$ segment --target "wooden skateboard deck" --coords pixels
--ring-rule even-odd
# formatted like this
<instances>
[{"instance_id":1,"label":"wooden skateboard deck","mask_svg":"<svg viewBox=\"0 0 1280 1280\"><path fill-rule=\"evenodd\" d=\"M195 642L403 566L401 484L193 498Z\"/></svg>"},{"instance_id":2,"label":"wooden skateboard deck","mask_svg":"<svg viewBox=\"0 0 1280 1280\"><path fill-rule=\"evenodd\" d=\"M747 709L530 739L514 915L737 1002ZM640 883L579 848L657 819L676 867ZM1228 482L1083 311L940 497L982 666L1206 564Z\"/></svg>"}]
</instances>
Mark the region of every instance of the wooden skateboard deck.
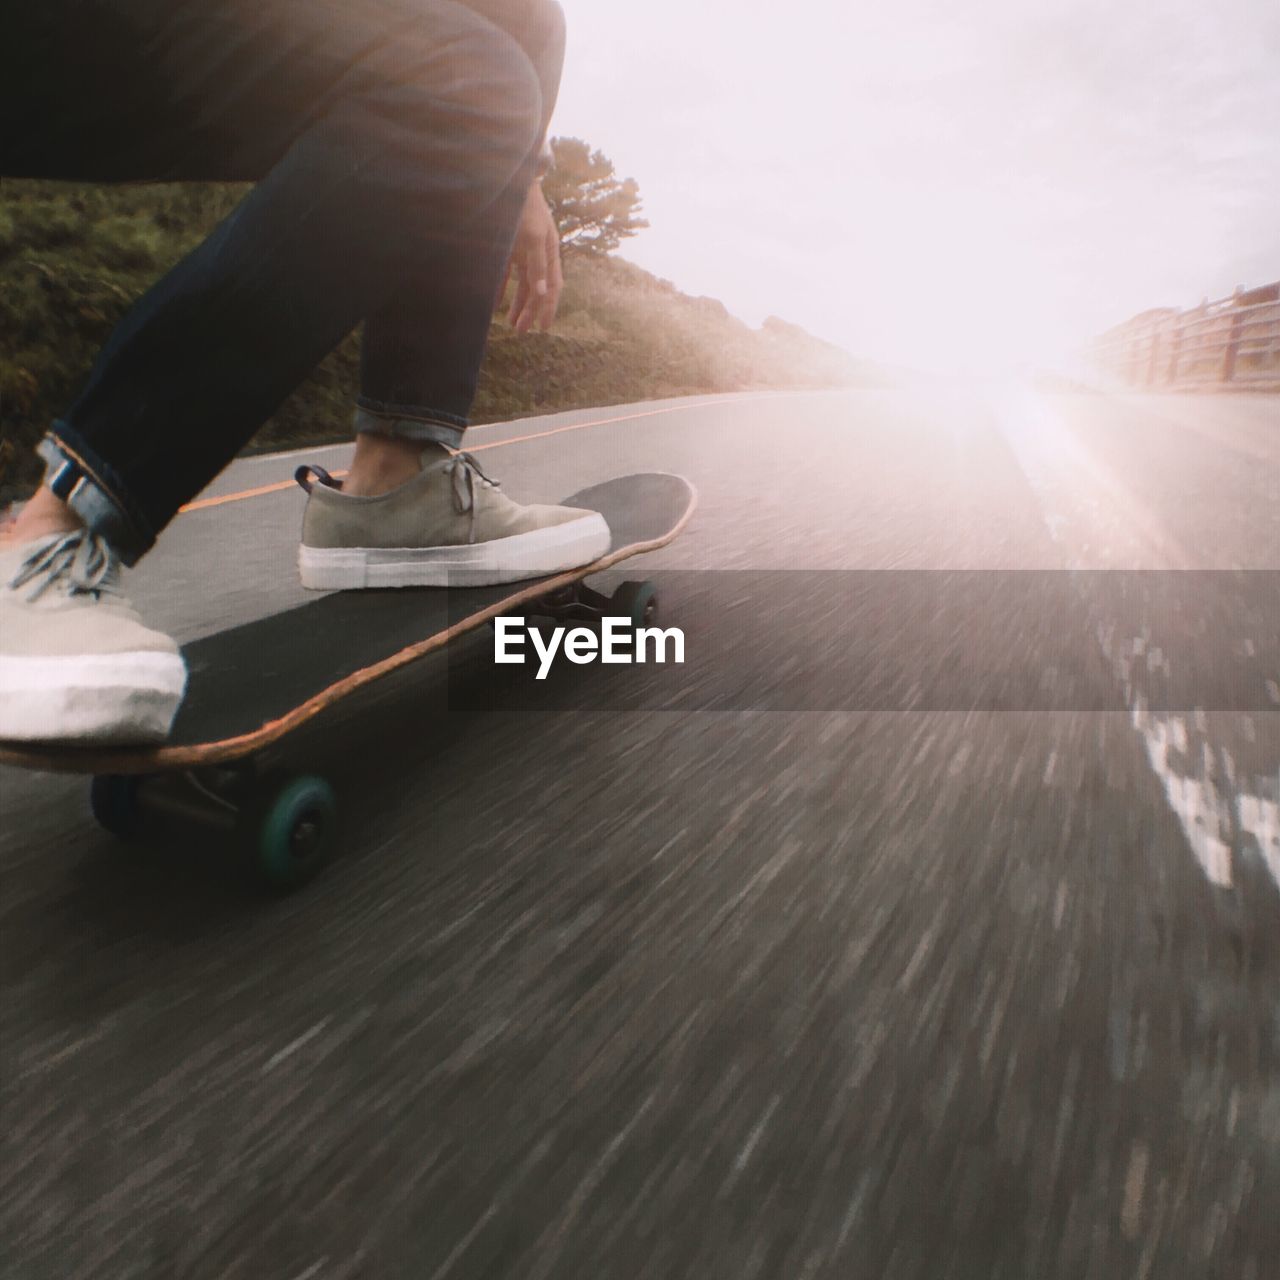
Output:
<instances>
[{"instance_id":1,"label":"wooden skateboard deck","mask_svg":"<svg viewBox=\"0 0 1280 1280\"><path fill-rule=\"evenodd\" d=\"M610 599L587 587L585 578L672 542L689 522L697 502L695 488L680 476L648 472L623 477L577 492L563 503L603 513L613 535L610 552L590 564L545 577L489 587L411 588L341 592L205 638L183 649L191 680L168 743L150 747L48 746L0 741L0 763L31 769L93 775L90 806L100 825L123 839L143 835L156 814L233 834L246 855L244 867L257 882L276 890L298 888L318 872L336 845L337 806L327 782L320 777L271 772L259 777L259 754L343 699L481 627L494 617L521 613L582 621L605 616L630 616L634 622L651 621L654 597L650 583L624 583Z\"/></svg>"},{"instance_id":2,"label":"wooden skateboard deck","mask_svg":"<svg viewBox=\"0 0 1280 1280\"><path fill-rule=\"evenodd\" d=\"M696 505L696 491L686 479L666 473L643 473L617 478L565 498L562 504L602 512L614 537L609 552L592 563L547 577L485 587L384 589L332 593L293 609L205 637L183 649L190 675L189 689L168 744L152 747L47 746L0 742L0 763L42 770L82 773L146 773L230 762L261 751L343 698L485 624L491 617L529 609L531 605L596 573L672 542L687 524Z\"/></svg>"}]
</instances>

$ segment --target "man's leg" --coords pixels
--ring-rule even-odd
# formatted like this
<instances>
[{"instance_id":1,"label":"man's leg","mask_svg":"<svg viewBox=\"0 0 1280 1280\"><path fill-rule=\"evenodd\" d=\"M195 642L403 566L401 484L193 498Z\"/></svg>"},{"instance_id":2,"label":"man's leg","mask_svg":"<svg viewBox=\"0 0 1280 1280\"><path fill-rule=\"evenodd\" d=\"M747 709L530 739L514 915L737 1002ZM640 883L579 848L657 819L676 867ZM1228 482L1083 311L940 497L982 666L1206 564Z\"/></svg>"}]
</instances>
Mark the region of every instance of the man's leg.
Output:
<instances>
[{"instance_id":1,"label":"man's leg","mask_svg":"<svg viewBox=\"0 0 1280 1280\"><path fill-rule=\"evenodd\" d=\"M392 340L405 367L417 363L426 394L418 404L455 429L466 390L431 395L431 369L445 385L457 382L457 365L478 367L488 326L480 306L442 291L442 264L472 253L489 277L519 211L510 192L527 183L542 117L541 89L531 62L514 39L453 0L215 0L181 5L144 0L104 0L89 6L107 26L119 18L117 48L132 35L138 65L112 69L131 88L127 116L139 122L138 79L154 96L150 136L126 139L123 173L97 157L79 176L193 178L263 178L236 211L131 310L103 350L81 397L56 425L45 444L52 490L133 562L179 509L220 470L303 377L360 320L394 306L412 324L412 284L431 321ZM455 336L448 350L430 340L443 331ZM51 172L52 160L25 171ZM109 116L110 105L83 104ZM467 288L465 273L449 284Z\"/></svg>"},{"instance_id":2,"label":"man's leg","mask_svg":"<svg viewBox=\"0 0 1280 1280\"><path fill-rule=\"evenodd\" d=\"M531 172L542 106L537 77L517 42L451 0L266 0L176 4L169 0L56 0L22 25L7 10L0 22L9 71L26 54L25 73L0 77L1 171L17 177L264 179L233 214L129 313L103 349L83 394L45 440L49 484L0 545L0 738L137 741L165 737L186 680L176 645L144 627L120 593L116 557L133 562L182 505L220 470L301 378L364 316L375 314L412 281L433 283L434 267L469 243L495 243L507 212L501 198ZM88 528L64 538L72 514ZM485 333L476 323L471 340L482 350Z\"/></svg>"},{"instance_id":3,"label":"man's leg","mask_svg":"<svg viewBox=\"0 0 1280 1280\"><path fill-rule=\"evenodd\" d=\"M356 454L346 486L336 486L315 469L302 468L299 475L309 495L298 566L303 586L323 590L396 587L480 585L515 581L588 564L608 551L612 536L601 514L563 506L521 505L509 499L468 453L457 453L475 386L482 344L469 340L475 331L487 331L510 240L504 226L501 242L482 238L458 244L451 260L441 262L439 286L456 307L449 313L419 306L414 292L403 292L366 324ZM527 196L527 181L503 196L518 208ZM322 484L312 484L307 473L322 475ZM419 353L430 350L436 358L424 362Z\"/></svg>"}]
</instances>

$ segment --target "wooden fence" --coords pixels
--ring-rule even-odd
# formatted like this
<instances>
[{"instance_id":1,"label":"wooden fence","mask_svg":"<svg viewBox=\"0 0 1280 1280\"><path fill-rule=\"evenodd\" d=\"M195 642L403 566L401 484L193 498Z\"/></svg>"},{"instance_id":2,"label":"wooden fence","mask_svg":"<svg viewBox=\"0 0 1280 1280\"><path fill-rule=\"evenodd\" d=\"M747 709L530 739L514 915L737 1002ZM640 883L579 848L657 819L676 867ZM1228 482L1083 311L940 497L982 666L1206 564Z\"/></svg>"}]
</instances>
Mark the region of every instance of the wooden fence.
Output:
<instances>
[{"instance_id":1,"label":"wooden fence","mask_svg":"<svg viewBox=\"0 0 1280 1280\"><path fill-rule=\"evenodd\" d=\"M1134 387L1192 389L1236 389L1280 390L1280 282L1252 289L1238 289L1233 296L1184 311L1166 308L1146 312L1105 333L1090 345L1087 355L1095 369L1110 380Z\"/></svg>"}]
</instances>

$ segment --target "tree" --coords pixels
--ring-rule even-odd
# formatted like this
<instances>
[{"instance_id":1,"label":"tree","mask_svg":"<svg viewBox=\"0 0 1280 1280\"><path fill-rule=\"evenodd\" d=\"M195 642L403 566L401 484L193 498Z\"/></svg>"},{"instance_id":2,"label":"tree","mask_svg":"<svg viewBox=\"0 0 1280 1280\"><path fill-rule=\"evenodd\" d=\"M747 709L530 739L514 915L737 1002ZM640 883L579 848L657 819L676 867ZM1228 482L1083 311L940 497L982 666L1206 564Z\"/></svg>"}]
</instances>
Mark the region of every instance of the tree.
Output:
<instances>
[{"instance_id":1,"label":"tree","mask_svg":"<svg viewBox=\"0 0 1280 1280\"><path fill-rule=\"evenodd\" d=\"M556 138L551 141L555 165L544 181L543 188L554 214L564 249L604 255L616 249L623 239L632 237L650 224L639 215L641 207L638 185L633 179L620 180L616 175L613 163L598 150L591 150L586 142L575 138Z\"/></svg>"}]
</instances>

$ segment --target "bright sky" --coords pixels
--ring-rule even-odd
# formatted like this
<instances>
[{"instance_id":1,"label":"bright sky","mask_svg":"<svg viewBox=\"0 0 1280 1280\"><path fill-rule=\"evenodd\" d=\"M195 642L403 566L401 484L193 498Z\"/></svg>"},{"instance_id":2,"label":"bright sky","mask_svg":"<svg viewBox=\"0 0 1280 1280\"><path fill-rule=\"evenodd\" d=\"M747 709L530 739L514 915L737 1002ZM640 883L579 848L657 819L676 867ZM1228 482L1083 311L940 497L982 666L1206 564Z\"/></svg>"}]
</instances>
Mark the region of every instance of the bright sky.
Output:
<instances>
[{"instance_id":1,"label":"bright sky","mask_svg":"<svg viewBox=\"0 0 1280 1280\"><path fill-rule=\"evenodd\" d=\"M638 5L562 0L569 21L569 58L554 133L584 137L638 181L652 227L627 245L623 254L689 292L715 296L752 325L775 313L870 358L949 369L1061 357L1085 337L1152 305L1189 305L1280 276L1280 2L1267 0L895 0L890 4L853 0L646 0Z\"/></svg>"}]
</instances>

